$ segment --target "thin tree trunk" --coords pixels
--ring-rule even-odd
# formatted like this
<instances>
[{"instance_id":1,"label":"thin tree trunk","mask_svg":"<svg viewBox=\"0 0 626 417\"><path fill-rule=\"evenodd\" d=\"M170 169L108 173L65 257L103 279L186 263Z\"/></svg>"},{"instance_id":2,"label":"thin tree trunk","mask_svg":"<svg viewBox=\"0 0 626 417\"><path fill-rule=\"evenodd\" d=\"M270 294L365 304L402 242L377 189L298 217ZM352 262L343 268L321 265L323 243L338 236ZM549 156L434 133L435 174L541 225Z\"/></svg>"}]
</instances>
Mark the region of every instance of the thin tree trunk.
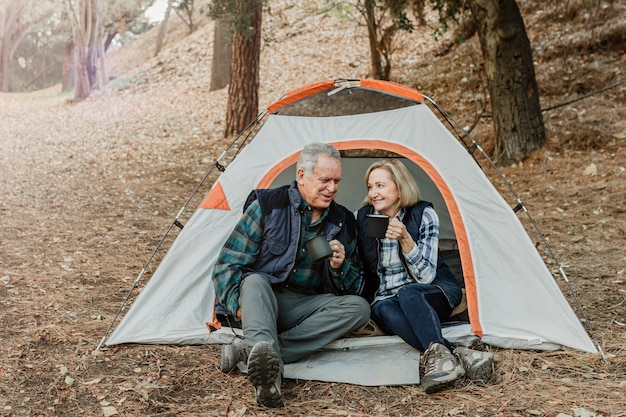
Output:
<instances>
[{"instance_id":1,"label":"thin tree trunk","mask_svg":"<svg viewBox=\"0 0 626 417\"><path fill-rule=\"evenodd\" d=\"M78 101L89 96L90 92L90 88L86 63L87 57L86 45L88 44L88 24L89 20L85 18L90 12L90 0L79 0L78 11L74 9L72 0L67 0L69 18L72 24L74 44L74 98Z\"/></svg>"},{"instance_id":2,"label":"thin tree trunk","mask_svg":"<svg viewBox=\"0 0 626 417\"><path fill-rule=\"evenodd\" d=\"M167 8L157 36L156 43L155 52L154 56L158 56L162 48L163 43L167 29L169 19L173 5L173 0L168 0Z\"/></svg>"},{"instance_id":3,"label":"thin tree trunk","mask_svg":"<svg viewBox=\"0 0 626 417\"><path fill-rule=\"evenodd\" d=\"M214 31L214 39L211 76L210 91L218 90L227 86L230 81L230 73L232 40L231 21L226 18L216 19Z\"/></svg>"},{"instance_id":4,"label":"thin tree trunk","mask_svg":"<svg viewBox=\"0 0 626 417\"><path fill-rule=\"evenodd\" d=\"M74 45L72 41L68 41L64 47L64 54L62 70L62 91L68 91L72 89L74 85L75 74L74 65L75 61L74 52Z\"/></svg>"},{"instance_id":5,"label":"thin tree trunk","mask_svg":"<svg viewBox=\"0 0 626 417\"><path fill-rule=\"evenodd\" d=\"M375 10L375 0L365 0L364 3L365 15L367 26L369 44L371 69L371 77L375 79L381 79L383 72L381 61L380 45L378 39L378 29Z\"/></svg>"},{"instance_id":6,"label":"thin tree trunk","mask_svg":"<svg viewBox=\"0 0 626 417\"><path fill-rule=\"evenodd\" d=\"M29 23L19 25L19 16L29 2L29 0L24 1L12 0L4 7L0 7L0 91L8 91L9 87L9 75L8 71L10 61L21 39L25 36L26 30L30 25Z\"/></svg>"},{"instance_id":7,"label":"thin tree trunk","mask_svg":"<svg viewBox=\"0 0 626 417\"><path fill-rule=\"evenodd\" d=\"M495 160L506 164L520 161L545 143L545 131L542 117L530 43L519 8L514 0L469 0L471 11L476 20L488 83L491 101L493 123L496 137Z\"/></svg>"}]
</instances>

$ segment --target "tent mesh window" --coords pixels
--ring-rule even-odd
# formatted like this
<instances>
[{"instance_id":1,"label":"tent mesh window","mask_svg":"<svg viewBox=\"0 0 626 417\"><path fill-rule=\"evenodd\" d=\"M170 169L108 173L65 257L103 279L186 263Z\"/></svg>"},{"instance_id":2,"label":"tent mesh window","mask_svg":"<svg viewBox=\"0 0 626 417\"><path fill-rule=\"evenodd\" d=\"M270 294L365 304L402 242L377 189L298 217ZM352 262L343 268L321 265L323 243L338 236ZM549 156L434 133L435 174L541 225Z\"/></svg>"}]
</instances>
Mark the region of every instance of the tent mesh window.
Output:
<instances>
[{"instance_id":1,"label":"tent mesh window","mask_svg":"<svg viewBox=\"0 0 626 417\"><path fill-rule=\"evenodd\" d=\"M317 93L279 109L276 113L281 115L290 116L325 117L333 117L360 114L390 110L418 104L415 101L363 88L347 88L340 90L324 91Z\"/></svg>"}]
</instances>

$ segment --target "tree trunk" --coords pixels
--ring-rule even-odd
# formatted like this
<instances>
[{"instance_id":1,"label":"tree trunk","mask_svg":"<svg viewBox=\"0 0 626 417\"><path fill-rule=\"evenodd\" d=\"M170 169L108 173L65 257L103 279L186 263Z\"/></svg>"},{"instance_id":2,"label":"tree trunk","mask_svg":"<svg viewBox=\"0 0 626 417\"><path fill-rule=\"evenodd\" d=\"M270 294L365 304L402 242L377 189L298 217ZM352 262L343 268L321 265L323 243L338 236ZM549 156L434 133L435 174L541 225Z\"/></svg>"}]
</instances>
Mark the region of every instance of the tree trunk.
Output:
<instances>
[{"instance_id":1,"label":"tree trunk","mask_svg":"<svg viewBox=\"0 0 626 417\"><path fill-rule=\"evenodd\" d=\"M30 23L20 23L19 17L30 0L12 0L4 3L0 1L0 91L5 92L9 90L9 75L8 70L11 59L19 43L23 38Z\"/></svg>"},{"instance_id":2,"label":"tree trunk","mask_svg":"<svg viewBox=\"0 0 626 417\"><path fill-rule=\"evenodd\" d=\"M69 91L73 88L75 76L74 71L74 65L75 61L74 52L74 45L72 41L68 41L65 45L64 49L64 53L62 71L62 91Z\"/></svg>"},{"instance_id":3,"label":"tree trunk","mask_svg":"<svg viewBox=\"0 0 626 417\"><path fill-rule=\"evenodd\" d=\"M378 39L378 28L375 11L375 0L364 0L364 10L368 34L370 54L371 73L371 77L375 79L382 79L383 70L381 62L382 62Z\"/></svg>"},{"instance_id":4,"label":"tree trunk","mask_svg":"<svg viewBox=\"0 0 626 417\"><path fill-rule=\"evenodd\" d=\"M249 16L249 25L235 26L233 32L231 70L231 80L228 91L229 95L224 136L228 137L239 133L251 122L256 118L258 111L258 96L260 57L261 36L262 0L236 0L237 7L241 14Z\"/></svg>"},{"instance_id":5,"label":"tree trunk","mask_svg":"<svg viewBox=\"0 0 626 417\"><path fill-rule=\"evenodd\" d=\"M231 21L226 18L220 18L215 21L213 52L211 73L210 92L224 88L229 84L230 78L231 48L232 42Z\"/></svg>"},{"instance_id":6,"label":"tree trunk","mask_svg":"<svg viewBox=\"0 0 626 417\"><path fill-rule=\"evenodd\" d=\"M520 12L515 0L469 0L472 13L475 18L481 46L488 83L496 141L494 160L500 163L507 164L518 162L543 145L545 141L545 131L541 111L530 44Z\"/></svg>"},{"instance_id":7,"label":"tree trunk","mask_svg":"<svg viewBox=\"0 0 626 417\"><path fill-rule=\"evenodd\" d=\"M66 0L69 8L68 13L72 23L74 44L74 99L79 100L86 98L90 95L90 88L87 65L87 46L89 42L89 24L92 20L86 17L91 15L91 0L79 0L78 5L78 11L75 10L71 0Z\"/></svg>"},{"instance_id":8,"label":"tree trunk","mask_svg":"<svg viewBox=\"0 0 626 417\"><path fill-rule=\"evenodd\" d=\"M167 27L172 8L173 8L173 0L168 0L167 8L157 36L156 43L155 52L154 56L158 56L162 48L163 43L167 29Z\"/></svg>"},{"instance_id":9,"label":"tree trunk","mask_svg":"<svg viewBox=\"0 0 626 417\"><path fill-rule=\"evenodd\" d=\"M86 67L90 91L100 88L98 74L98 59L99 49L97 44L99 40L98 33L98 13L97 0L87 0L89 3L89 10L88 15L85 15L85 21L88 22L86 27L87 45L86 43L87 52Z\"/></svg>"}]
</instances>

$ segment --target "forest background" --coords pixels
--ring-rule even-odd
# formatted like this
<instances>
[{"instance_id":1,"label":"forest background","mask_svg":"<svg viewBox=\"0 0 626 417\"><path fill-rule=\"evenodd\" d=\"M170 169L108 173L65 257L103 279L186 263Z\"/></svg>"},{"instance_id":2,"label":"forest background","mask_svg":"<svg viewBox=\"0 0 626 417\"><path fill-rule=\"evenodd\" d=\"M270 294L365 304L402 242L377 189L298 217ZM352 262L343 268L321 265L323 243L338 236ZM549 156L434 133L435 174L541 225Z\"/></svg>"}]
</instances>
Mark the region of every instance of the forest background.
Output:
<instances>
[{"instance_id":1,"label":"forest background","mask_svg":"<svg viewBox=\"0 0 626 417\"><path fill-rule=\"evenodd\" d=\"M500 167L538 221L568 275L607 358L576 352L536 352L496 350L496 377L485 387L464 383L435 396L426 396L419 387L365 387L309 381L285 381L285 410L259 410L244 375L219 373L219 349L214 346L122 346L102 351L95 350L136 277L172 219L229 140L223 138L227 89L210 91L214 22L198 11L194 32L173 15L159 55L154 57L159 26L106 56L108 80L88 98L78 101L59 85L30 93L0 93L1 186L0 195L0 292L3 309L0 318L0 416L34 415L309 415L626 416L625 308L626 206L624 139L626 132L624 75L626 11L622 2L573 0L566 2L519 1L531 44L547 135L546 145L519 164ZM325 2L295 2L271 0L264 15L259 92L261 109L290 90L321 79L369 77L369 55L363 27L332 13L321 12ZM476 36L459 45L450 41L451 31L435 40L432 23L398 37L391 80L417 88L434 99L472 133L489 152L495 141L489 117L481 117L487 97L480 49ZM566 296L570 287L559 280Z\"/></svg>"}]
</instances>

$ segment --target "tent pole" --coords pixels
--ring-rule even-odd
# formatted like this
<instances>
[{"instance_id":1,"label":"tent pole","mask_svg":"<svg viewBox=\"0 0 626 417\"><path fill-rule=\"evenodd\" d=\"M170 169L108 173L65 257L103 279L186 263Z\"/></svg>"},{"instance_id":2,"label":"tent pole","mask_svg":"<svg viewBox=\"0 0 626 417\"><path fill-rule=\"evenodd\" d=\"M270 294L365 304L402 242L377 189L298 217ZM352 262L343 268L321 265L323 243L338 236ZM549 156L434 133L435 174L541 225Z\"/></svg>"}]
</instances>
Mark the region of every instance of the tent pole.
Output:
<instances>
[{"instance_id":1,"label":"tent pole","mask_svg":"<svg viewBox=\"0 0 626 417\"><path fill-rule=\"evenodd\" d=\"M484 150L474 139L471 135L464 130L454 118L453 118L432 99L426 96L423 97L435 107L450 126L461 142L476 161L478 163L473 154L477 150L481 153L498 175L501 180L506 186L515 199L517 204L514 210L517 212L522 209L533 226L547 250L551 258L555 263L575 302L578 310L591 337L602 357L604 362L607 362L607 358L594 332L590 322L579 299L568 278L562 266L544 234L511 184L506 177ZM472 142L469 147L463 138L467 138Z\"/></svg>"},{"instance_id":2,"label":"tent pole","mask_svg":"<svg viewBox=\"0 0 626 417\"><path fill-rule=\"evenodd\" d=\"M117 312L95 350L101 350L114 325L128 302L133 292L146 272L150 264L160 249L172 229L176 226L181 229L184 227L179 220L182 215L186 210L188 206L210 176L216 167L221 173L226 169L220 162L225 156L243 136L244 138L237 151L231 158L229 162L233 160L249 140L254 129L265 116L267 112L263 111L251 122L244 129L226 148L215 161L209 170L196 186L179 211L156 246L136 278Z\"/></svg>"}]
</instances>

